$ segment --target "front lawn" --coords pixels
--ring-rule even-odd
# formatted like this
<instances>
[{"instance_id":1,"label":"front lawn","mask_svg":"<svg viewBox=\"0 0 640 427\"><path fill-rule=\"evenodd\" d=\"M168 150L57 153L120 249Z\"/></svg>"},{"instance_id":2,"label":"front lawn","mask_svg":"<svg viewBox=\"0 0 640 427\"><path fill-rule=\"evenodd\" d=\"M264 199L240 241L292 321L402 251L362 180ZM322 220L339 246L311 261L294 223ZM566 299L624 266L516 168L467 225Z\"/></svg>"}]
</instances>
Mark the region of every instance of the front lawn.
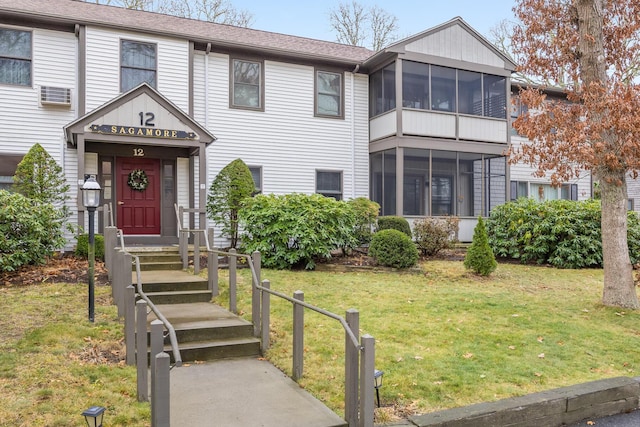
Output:
<instances>
[{"instance_id":1,"label":"front lawn","mask_svg":"<svg viewBox=\"0 0 640 427\"><path fill-rule=\"evenodd\" d=\"M603 275L602 270L561 270L545 267L503 264L487 279L468 274L460 261L430 261L422 263L424 273L339 273L263 270L261 278L270 280L272 289L291 295L297 290L305 291L304 301L343 316L348 308L359 309L361 334L370 334L376 338L376 368L385 372L381 398L383 408L377 411L378 420L390 419L394 414L423 413L484 401L489 401L608 377L640 375L640 313L602 307L600 303ZM305 315L305 372L300 384L340 414L343 410L343 380L344 334L339 323L308 310ZM291 304L272 297L271 348L266 356L284 371L291 375ZM239 308L250 317L249 274L245 270L241 275ZM225 306L227 294L225 290L218 300Z\"/></svg>"}]
</instances>

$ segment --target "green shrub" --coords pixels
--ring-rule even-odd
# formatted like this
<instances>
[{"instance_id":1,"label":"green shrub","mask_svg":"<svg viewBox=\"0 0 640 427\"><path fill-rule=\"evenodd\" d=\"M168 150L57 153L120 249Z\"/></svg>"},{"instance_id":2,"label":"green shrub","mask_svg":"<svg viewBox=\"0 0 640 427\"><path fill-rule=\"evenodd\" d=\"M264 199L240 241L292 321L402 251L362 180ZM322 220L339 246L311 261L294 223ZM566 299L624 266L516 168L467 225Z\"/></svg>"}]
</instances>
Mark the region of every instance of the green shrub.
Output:
<instances>
[{"instance_id":1,"label":"green shrub","mask_svg":"<svg viewBox=\"0 0 640 427\"><path fill-rule=\"evenodd\" d=\"M600 200L577 201L557 200L542 202L524 198L494 208L487 222L487 229L490 243L496 256L517 259L524 263L534 262L540 264L547 263L560 268L602 267L601 220ZM628 212L628 236L629 252L632 263L636 263L640 254L640 222L635 212Z\"/></svg>"},{"instance_id":2,"label":"green shrub","mask_svg":"<svg viewBox=\"0 0 640 427\"><path fill-rule=\"evenodd\" d=\"M85 233L77 236L77 244L75 250L75 255L84 258L88 258L88 234ZM95 253L94 254L96 259L104 260L104 236L100 234L94 234Z\"/></svg>"},{"instance_id":3,"label":"green shrub","mask_svg":"<svg viewBox=\"0 0 640 427\"><path fill-rule=\"evenodd\" d=\"M373 234L372 230L380 211L380 205L376 202L370 200L364 197L359 197L348 201L355 213L355 234L356 244L361 246L369 243Z\"/></svg>"},{"instance_id":4,"label":"green shrub","mask_svg":"<svg viewBox=\"0 0 640 427\"><path fill-rule=\"evenodd\" d=\"M377 227L377 231L392 229L402 232L411 238L412 236L411 230L410 226L408 222L405 218L397 216L384 216L378 218Z\"/></svg>"},{"instance_id":5,"label":"green shrub","mask_svg":"<svg viewBox=\"0 0 640 427\"><path fill-rule=\"evenodd\" d=\"M425 255L431 256L436 254L440 251L444 249L450 248L452 244L457 238L459 219L456 217L429 217L415 220L413 224L413 236L419 250Z\"/></svg>"},{"instance_id":6,"label":"green shrub","mask_svg":"<svg viewBox=\"0 0 640 427\"><path fill-rule=\"evenodd\" d=\"M64 222L70 214L70 210L65 204L70 186L66 183L64 171L56 161L40 144L35 143L17 166L13 180L13 189L17 192L39 204L45 203L53 205L60 220Z\"/></svg>"},{"instance_id":7,"label":"green shrub","mask_svg":"<svg viewBox=\"0 0 640 427\"><path fill-rule=\"evenodd\" d=\"M404 233L400 231L392 229L387 229L376 232L373 236L369 249L369 255L373 257L377 263L386 266L400 268L408 268L416 265L419 255L418 250L412 240Z\"/></svg>"},{"instance_id":8,"label":"green shrub","mask_svg":"<svg viewBox=\"0 0 640 427\"><path fill-rule=\"evenodd\" d=\"M55 250L63 247L65 243L61 220L58 213L51 204L45 203L34 204L32 200L17 193L12 193L0 189L0 271L14 271L24 265L33 264L43 264L48 256L52 255Z\"/></svg>"},{"instance_id":9,"label":"green shrub","mask_svg":"<svg viewBox=\"0 0 640 427\"><path fill-rule=\"evenodd\" d=\"M487 277L490 274L496 269L497 265L494 254L489 244L486 228L482 217L478 217L478 223L475 228L472 243L468 249L464 261L465 268L469 269L476 273Z\"/></svg>"},{"instance_id":10,"label":"green shrub","mask_svg":"<svg viewBox=\"0 0 640 427\"><path fill-rule=\"evenodd\" d=\"M351 205L344 201L340 201L317 194L309 195L295 193L286 195L259 195L245 200L245 205L240 211L240 222L243 230L242 239L242 249L245 253L262 252L263 265L268 268L286 269L302 265L307 269L314 269L317 258L330 258L332 250L340 248L353 247L355 243L354 235L355 215Z\"/></svg>"},{"instance_id":11,"label":"green shrub","mask_svg":"<svg viewBox=\"0 0 640 427\"><path fill-rule=\"evenodd\" d=\"M238 238L238 214L244 200L252 195L255 190L255 184L248 166L240 159L236 159L223 168L215 178L210 187L208 195L206 208L208 217L215 221L221 228L222 233L227 235L230 239L232 249L237 246Z\"/></svg>"}]
</instances>

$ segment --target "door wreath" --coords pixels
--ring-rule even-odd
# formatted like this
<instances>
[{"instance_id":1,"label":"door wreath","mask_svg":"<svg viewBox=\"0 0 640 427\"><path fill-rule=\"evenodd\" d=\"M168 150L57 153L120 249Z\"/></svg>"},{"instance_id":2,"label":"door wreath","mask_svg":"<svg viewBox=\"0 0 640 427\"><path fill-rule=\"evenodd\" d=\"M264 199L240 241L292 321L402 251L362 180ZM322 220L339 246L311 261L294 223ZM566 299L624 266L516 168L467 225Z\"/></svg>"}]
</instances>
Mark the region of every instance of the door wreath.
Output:
<instances>
[{"instance_id":1,"label":"door wreath","mask_svg":"<svg viewBox=\"0 0 640 427\"><path fill-rule=\"evenodd\" d=\"M143 191L147 188L149 181L147 176L144 170L139 169L135 169L129 173L128 178L128 184L131 189L138 191Z\"/></svg>"}]
</instances>

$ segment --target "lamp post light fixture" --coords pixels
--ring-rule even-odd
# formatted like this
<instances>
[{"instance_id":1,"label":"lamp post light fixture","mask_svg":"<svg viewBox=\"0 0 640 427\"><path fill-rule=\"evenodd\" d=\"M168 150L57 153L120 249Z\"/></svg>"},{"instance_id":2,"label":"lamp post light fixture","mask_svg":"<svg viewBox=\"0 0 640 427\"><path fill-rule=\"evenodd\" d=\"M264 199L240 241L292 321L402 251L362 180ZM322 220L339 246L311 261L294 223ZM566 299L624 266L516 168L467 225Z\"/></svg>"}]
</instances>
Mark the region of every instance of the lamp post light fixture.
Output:
<instances>
[{"instance_id":1,"label":"lamp post light fixture","mask_svg":"<svg viewBox=\"0 0 640 427\"><path fill-rule=\"evenodd\" d=\"M378 407L380 407L380 403L379 390L382 386L382 381L384 373L384 371L379 370L375 369L377 370L374 370L374 387L376 390L377 403Z\"/></svg>"},{"instance_id":2,"label":"lamp post light fixture","mask_svg":"<svg viewBox=\"0 0 640 427\"><path fill-rule=\"evenodd\" d=\"M82 414L85 418L88 427L102 427L103 415L106 409L106 408L99 406L92 406L84 411Z\"/></svg>"},{"instance_id":3,"label":"lamp post light fixture","mask_svg":"<svg viewBox=\"0 0 640 427\"><path fill-rule=\"evenodd\" d=\"M88 250L88 261L89 265L88 274L89 287L88 304L88 314L90 322L94 322L94 276L95 254L94 217L96 209L100 203L100 195L101 187L93 176L90 176L84 183L82 187L83 203L89 214Z\"/></svg>"}]
</instances>

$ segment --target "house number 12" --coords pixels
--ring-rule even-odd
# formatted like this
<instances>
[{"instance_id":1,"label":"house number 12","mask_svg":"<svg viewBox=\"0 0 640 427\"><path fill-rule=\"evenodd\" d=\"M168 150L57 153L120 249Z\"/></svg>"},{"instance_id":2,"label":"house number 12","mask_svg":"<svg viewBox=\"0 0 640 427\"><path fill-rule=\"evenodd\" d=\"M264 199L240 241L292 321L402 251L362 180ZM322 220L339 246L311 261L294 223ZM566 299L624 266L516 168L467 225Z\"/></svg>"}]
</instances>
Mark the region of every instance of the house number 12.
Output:
<instances>
[{"instance_id":1,"label":"house number 12","mask_svg":"<svg viewBox=\"0 0 640 427\"><path fill-rule=\"evenodd\" d=\"M144 157L144 149L140 148L134 148L133 151L133 156L136 157Z\"/></svg>"},{"instance_id":2,"label":"house number 12","mask_svg":"<svg viewBox=\"0 0 640 427\"><path fill-rule=\"evenodd\" d=\"M154 127L155 125L154 121L155 117L154 113L148 112L139 112L140 122L140 126L147 126ZM146 116L146 121L145 119Z\"/></svg>"}]
</instances>

